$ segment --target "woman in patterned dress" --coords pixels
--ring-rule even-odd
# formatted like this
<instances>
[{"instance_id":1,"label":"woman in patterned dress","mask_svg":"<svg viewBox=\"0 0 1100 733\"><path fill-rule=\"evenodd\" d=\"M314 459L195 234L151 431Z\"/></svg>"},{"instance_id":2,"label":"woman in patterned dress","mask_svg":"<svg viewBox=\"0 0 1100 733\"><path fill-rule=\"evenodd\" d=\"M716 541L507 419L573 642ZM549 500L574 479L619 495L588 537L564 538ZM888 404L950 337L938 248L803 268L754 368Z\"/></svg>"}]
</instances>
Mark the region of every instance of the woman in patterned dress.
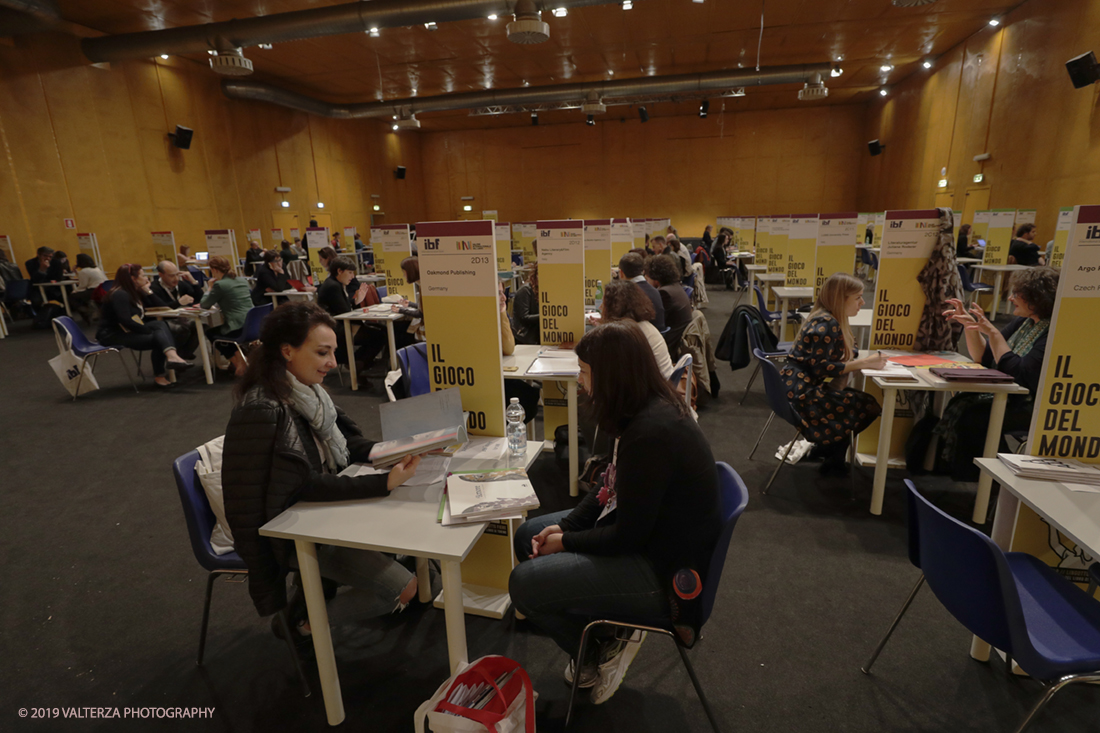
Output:
<instances>
[{"instance_id":1,"label":"woman in patterned dress","mask_svg":"<svg viewBox=\"0 0 1100 733\"><path fill-rule=\"evenodd\" d=\"M824 282L811 315L801 329L781 375L783 379L787 398L802 421L804 437L816 445L810 456L824 458L821 470L823 474L842 473L846 470L845 453L849 445L849 434L862 432L879 416L881 409L874 397L864 392L846 387L848 374L863 369L880 369L886 364L886 358L879 353L857 359L848 320L864 305L862 281L846 273L835 273Z\"/></svg>"}]
</instances>

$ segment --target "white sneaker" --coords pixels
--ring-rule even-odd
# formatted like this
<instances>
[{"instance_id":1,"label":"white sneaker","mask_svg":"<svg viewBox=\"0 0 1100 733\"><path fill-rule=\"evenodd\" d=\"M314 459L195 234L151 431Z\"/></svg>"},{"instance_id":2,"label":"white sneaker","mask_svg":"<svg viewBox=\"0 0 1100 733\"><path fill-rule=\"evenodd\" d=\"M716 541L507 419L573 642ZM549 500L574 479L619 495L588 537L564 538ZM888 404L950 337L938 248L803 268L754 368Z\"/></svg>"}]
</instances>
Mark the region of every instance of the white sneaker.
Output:
<instances>
[{"instance_id":1,"label":"white sneaker","mask_svg":"<svg viewBox=\"0 0 1100 733\"><path fill-rule=\"evenodd\" d=\"M640 646L646 637L646 632L635 630L629 639L617 642L619 646L599 668L599 680L590 696L593 704L601 704L611 698L617 690Z\"/></svg>"},{"instance_id":2,"label":"white sneaker","mask_svg":"<svg viewBox=\"0 0 1100 733\"><path fill-rule=\"evenodd\" d=\"M598 667L592 666L583 668L580 681L578 687L582 689L588 689L594 687L600 679L600 673ZM574 678L575 664L574 660L570 659L564 671L564 677L566 684L572 687Z\"/></svg>"}]
</instances>

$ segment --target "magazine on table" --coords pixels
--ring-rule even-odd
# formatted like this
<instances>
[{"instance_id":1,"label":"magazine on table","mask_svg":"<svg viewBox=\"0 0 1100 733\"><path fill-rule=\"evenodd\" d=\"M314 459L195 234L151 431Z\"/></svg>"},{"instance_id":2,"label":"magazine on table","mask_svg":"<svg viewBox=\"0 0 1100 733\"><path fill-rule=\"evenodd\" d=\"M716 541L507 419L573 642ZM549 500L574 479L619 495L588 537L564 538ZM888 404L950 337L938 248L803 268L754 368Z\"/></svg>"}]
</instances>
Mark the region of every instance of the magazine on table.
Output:
<instances>
[{"instance_id":1,"label":"magazine on table","mask_svg":"<svg viewBox=\"0 0 1100 733\"><path fill-rule=\"evenodd\" d=\"M448 510L453 520L473 519L484 521L506 517L528 510L538 508L539 500L525 470L517 468L483 472L450 474L447 481Z\"/></svg>"},{"instance_id":2,"label":"magazine on table","mask_svg":"<svg viewBox=\"0 0 1100 733\"><path fill-rule=\"evenodd\" d=\"M370 451L369 459L374 468L386 468L395 465L407 456L418 455L435 451L441 452L466 442L466 429L464 423L456 426L421 433L394 440L383 441L375 444Z\"/></svg>"},{"instance_id":3,"label":"magazine on table","mask_svg":"<svg viewBox=\"0 0 1100 733\"><path fill-rule=\"evenodd\" d=\"M1083 463L1073 459L999 453L998 457L1014 474L1023 478L1095 486L1100 486L1100 467Z\"/></svg>"}]
</instances>

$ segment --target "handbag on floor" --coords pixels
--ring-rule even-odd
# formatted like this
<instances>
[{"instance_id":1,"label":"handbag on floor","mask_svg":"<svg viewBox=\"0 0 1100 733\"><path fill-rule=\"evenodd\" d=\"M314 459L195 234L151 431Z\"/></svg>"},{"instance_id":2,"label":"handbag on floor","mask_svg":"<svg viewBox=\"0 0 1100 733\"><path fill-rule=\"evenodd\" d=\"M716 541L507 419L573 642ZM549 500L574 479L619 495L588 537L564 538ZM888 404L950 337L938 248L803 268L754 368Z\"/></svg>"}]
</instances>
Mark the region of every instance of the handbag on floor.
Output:
<instances>
[{"instance_id":1,"label":"handbag on floor","mask_svg":"<svg viewBox=\"0 0 1100 733\"><path fill-rule=\"evenodd\" d=\"M75 396L83 395L99 389L98 383L94 376L90 364L84 359L77 357L72 351L66 350L49 360L49 364L63 385L68 391L70 395ZM78 382L80 391L79 395L75 395ZM80 377L83 370L83 378Z\"/></svg>"},{"instance_id":2,"label":"handbag on floor","mask_svg":"<svg viewBox=\"0 0 1100 733\"><path fill-rule=\"evenodd\" d=\"M527 672L515 661L501 656L489 655L463 666L436 690L430 699L417 708L414 720L416 733L480 733L536 733L534 702L537 697ZM429 727L425 730L425 719Z\"/></svg>"}]
</instances>

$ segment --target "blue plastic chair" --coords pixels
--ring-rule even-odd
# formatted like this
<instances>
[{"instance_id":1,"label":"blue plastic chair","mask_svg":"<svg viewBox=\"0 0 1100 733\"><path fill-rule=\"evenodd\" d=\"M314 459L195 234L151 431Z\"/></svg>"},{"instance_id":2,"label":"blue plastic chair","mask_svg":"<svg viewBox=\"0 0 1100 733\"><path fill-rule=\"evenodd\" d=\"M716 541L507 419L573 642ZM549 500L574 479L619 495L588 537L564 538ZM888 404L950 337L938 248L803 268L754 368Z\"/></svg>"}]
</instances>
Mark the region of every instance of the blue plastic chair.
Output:
<instances>
[{"instance_id":1,"label":"blue plastic chair","mask_svg":"<svg viewBox=\"0 0 1100 733\"><path fill-rule=\"evenodd\" d=\"M385 298L387 295L387 286L384 285L376 287L379 298Z\"/></svg>"},{"instance_id":2,"label":"blue plastic chair","mask_svg":"<svg viewBox=\"0 0 1100 733\"><path fill-rule=\"evenodd\" d=\"M248 312L240 334L234 337L225 337L214 340L214 344L223 343L233 343L242 359L247 363L247 359L242 346L259 339L263 320L274 310L274 303L268 303L263 305L252 307Z\"/></svg>"},{"instance_id":3,"label":"blue plastic chair","mask_svg":"<svg viewBox=\"0 0 1100 733\"><path fill-rule=\"evenodd\" d=\"M33 316L38 315L31 302L31 285L30 280L23 279L9 281L5 285L4 299L3 302L5 306L18 306L28 312Z\"/></svg>"},{"instance_id":4,"label":"blue plastic chair","mask_svg":"<svg viewBox=\"0 0 1100 733\"><path fill-rule=\"evenodd\" d=\"M742 479L727 463L718 462L719 492L723 522L722 530L715 545L707 573L702 584L700 629L708 621L712 613L720 580L734 529L748 502L748 490ZM715 716L707 700L684 647L670 620L666 618L637 618L633 619L600 619L591 621L583 631L577 659L584 659L586 646L592 629L599 626L609 626L633 631L638 630L665 635L673 639L685 667L713 728L716 733L720 730ZM575 673L565 723L568 728L581 674ZM578 608L573 614L588 617L599 616Z\"/></svg>"},{"instance_id":5,"label":"blue plastic chair","mask_svg":"<svg viewBox=\"0 0 1100 733\"><path fill-rule=\"evenodd\" d=\"M800 418L786 397L786 389L783 384L779 366L768 358L768 354L755 347L753 352L761 368L767 398L772 411L749 456L751 460L764 435L776 416L777 416L798 430L788 446L784 454L761 493L765 495L784 464L793 444L802 434L803 426Z\"/></svg>"},{"instance_id":6,"label":"blue plastic chair","mask_svg":"<svg viewBox=\"0 0 1100 733\"><path fill-rule=\"evenodd\" d=\"M684 353L675 365L673 371L670 376L669 381L675 390L678 388L685 372L689 372L692 368L693 360L691 353ZM690 409L693 396L691 390L692 382L690 375L686 382L685 400Z\"/></svg>"},{"instance_id":7,"label":"blue plastic chair","mask_svg":"<svg viewBox=\"0 0 1100 733\"><path fill-rule=\"evenodd\" d=\"M174 460L173 470L187 526L189 538L195 558L204 569L208 571L197 659L197 664L201 666L203 662L213 585L216 578L222 575L246 577L248 572L246 564L235 551L218 556L209 542L216 520L203 487L197 477L195 469L200 457L198 450L193 450ZM306 697L310 696L310 689L289 626L285 608L278 615Z\"/></svg>"},{"instance_id":8,"label":"blue plastic chair","mask_svg":"<svg viewBox=\"0 0 1100 733\"><path fill-rule=\"evenodd\" d=\"M683 286L689 301L690 302L693 296L694 288L689 286Z\"/></svg>"},{"instance_id":9,"label":"blue plastic chair","mask_svg":"<svg viewBox=\"0 0 1100 733\"><path fill-rule=\"evenodd\" d=\"M762 290L758 285L754 284L753 288L755 292L758 303L758 309L766 322L773 323L782 319L782 313L779 311L770 311L767 307L765 299ZM790 317L797 317L796 311L792 310L789 313Z\"/></svg>"},{"instance_id":10,"label":"blue plastic chair","mask_svg":"<svg viewBox=\"0 0 1100 733\"><path fill-rule=\"evenodd\" d=\"M200 288L203 287L207 277L199 267L190 265L187 268L190 273L195 279L197 284Z\"/></svg>"},{"instance_id":11,"label":"blue plastic chair","mask_svg":"<svg viewBox=\"0 0 1100 733\"><path fill-rule=\"evenodd\" d=\"M752 320L748 314L743 314L742 317L746 325L746 331L749 339L750 347L753 351L760 350L770 359L782 357L786 357L793 346L793 342L778 342L776 351L768 352L764 352ZM739 405L743 403L761 369L759 361L752 374L741 399Z\"/></svg>"},{"instance_id":12,"label":"blue plastic chair","mask_svg":"<svg viewBox=\"0 0 1100 733\"><path fill-rule=\"evenodd\" d=\"M399 366L405 381L407 394L411 397L426 394L430 391L430 383L428 365L427 343L421 342L399 349L397 353Z\"/></svg>"},{"instance_id":13,"label":"blue plastic chair","mask_svg":"<svg viewBox=\"0 0 1100 733\"><path fill-rule=\"evenodd\" d=\"M1100 605L1039 559L1026 553L1002 551L989 537L944 513L921 496L911 480L904 481L908 489L909 561L923 572L887 632L862 670L866 675L925 581L946 609L973 634L1006 654L1009 670L1013 660L1030 676L1049 685L1016 731L1021 733L1059 690L1071 683L1100 681Z\"/></svg>"},{"instance_id":14,"label":"blue plastic chair","mask_svg":"<svg viewBox=\"0 0 1100 733\"><path fill-rule=\"evenodd\" d=\"M91 359L89 371L94 375L94 369L99 355L105 353L114 353L118 355L129 379L136 393L138 389L121 353L124 347L105 346L87 337L70 316L60 316L53 319L53 326L60 347L67 343L69 349L78 357L82 359ZM78 398L85 370L81 369L73 396L73 402ZM59 325L64 330L64 336L57 331Z\"/></svg>"},{"instance_id":15,"label":"blue plastic chair","mask_svg":"<svg viewBox=\"0 0 1100 733\"><path fill-rule=\"evenodd\" d=\"M523 255L518 253L511 253L511 260L514 266L523 267L524 264Z\"/></svg>"},{"instance_id":16,"label":"blue plastic chair","mask_svg":"<svg viewBox=\"0 0 1100 733\"><path fill-rule=\"evenodd\" d=\"M1086 592L1090 597L1094 596L1097 588L1100 584L1100 562L1092 564L1088 569L1089 575L1089 580L1088 589Z\"/></svg>"},{"instance_id":17,"label":"blue plastic chair","mask_svg":"<svg viewBox=\"0 0 1100 733\"><path fill-rule=\"evenodd\" d=\"M980 292L991 292L995 289L993 285L980 282L976 283L971 280L969 273L965 266L960 264L957 267L967 302L972 301L973 293Z\"/></svg>"}]
</instances>

